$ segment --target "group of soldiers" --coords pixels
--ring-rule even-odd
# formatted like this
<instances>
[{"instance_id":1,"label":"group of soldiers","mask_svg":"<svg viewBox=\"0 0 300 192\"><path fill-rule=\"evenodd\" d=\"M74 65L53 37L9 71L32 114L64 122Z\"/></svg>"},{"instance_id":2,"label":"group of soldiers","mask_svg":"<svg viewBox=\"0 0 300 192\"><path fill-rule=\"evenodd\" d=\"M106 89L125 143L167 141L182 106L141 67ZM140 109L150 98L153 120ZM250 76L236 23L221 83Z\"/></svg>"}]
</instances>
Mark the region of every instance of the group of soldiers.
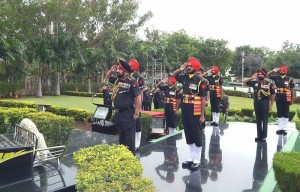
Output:
<instances>
[{"instance_id":1,"label":"group of soldiers","mask_svg":"<svg viewBox=\"0 0 300 192\"><path fill-rule=\"evenodd\" d=\"M200 165L203 129L205 128L205 108L210 102L212 116L211 125L218 126L220 121L220 110L223 106L223 111L227 112L229 105L227 96L227 102L224 103L223 79L220 75L220 71L217 66L213 66L208 70L204 72L200 61L197 58L191 57L176 70L167 78L158 83L152 90L145 88L144 78L139 73L139 64L137 60L132 59L127 62L120 59L107 73L105 79L106 83L102 89L108 96L104 98L104 102L110 102L116 108L115 120L119 133L119 143L127 146L134 155L139 151L141 140L141 110L151 110L152 98L157 92L161 92L164 97L163 105L166 119L166 127L169 133L176 133L176 112L180 106L184 131L187 145L189 146L190 152L187 160L182 163L183 168L187 168L193 170L198 169ZM267 130L268 112L271 108L273 104L274 86L272 82L268 82L264 77L268 76L272 73L279 73L279 76L269 77L274 80L277 87L276 102L278 113L279 127L278 134L287 134L284 130L286 127L289 108L293 95L292 91L294 84L291 78L286 76L287 68L283 67L274 69L268 73L263 69L259 69L251 78L245 79L244 83L254 88L254 103L257 125L257 137L254 141L264 141L267 136ZM180 91L177 86L178 82L182 85ZM110 86L112 91L111 96L109 93Z\"/></svg>"}]
</instances>

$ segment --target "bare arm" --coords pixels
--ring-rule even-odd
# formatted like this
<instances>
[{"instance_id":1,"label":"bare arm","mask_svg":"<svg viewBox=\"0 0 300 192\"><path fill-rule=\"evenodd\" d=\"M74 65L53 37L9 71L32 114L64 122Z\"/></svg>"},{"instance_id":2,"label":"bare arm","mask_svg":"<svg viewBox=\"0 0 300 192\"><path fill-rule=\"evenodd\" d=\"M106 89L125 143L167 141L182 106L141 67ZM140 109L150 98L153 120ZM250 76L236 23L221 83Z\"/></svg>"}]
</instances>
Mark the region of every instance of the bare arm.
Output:
<instances>
[{"instance_id":1,"label":"bare arm","mask_svg":"<svg viewBox=\"0 0 300 192\"><path fill-rule=\"evenodd\" d=\"M273 73L278 72L278 68L274 68L274 69L270 71L267 73L267 77L268 77Z\"/></svg>"},{"instance_id":2,"label":"bare arm","mask_svg":"<svg viewBox=\"0 0 300 192\"><path fill-rule=\"evenodd\" d=\"M243 83L245 84L252 80L257 78L257 73L256 73L252 75L252 77L244 79Z\"/></svg>"},{"instance_id":3,"label":"bare arm","mask_svg":"<svg viewBox=\"0 0 300 192\"><path fill-rule=\"evenodd\" d=\"M175 76L179 74L181 72L187 67L188 63L184 63L180 68L174 71L171 75L171 76Z\"/></svg>"},{"instance_id":4,"label":"bare arm","mask_svg":"<svg viewBox=\"0 0 300 192\"><path fill-rule=\"evenodd\" d=\"M108 81L111 76L115 71L116 73L117 67L117 65L113 65L109 71L107 72L104 80L107 81Z\"/></svg>"}]
</instances>

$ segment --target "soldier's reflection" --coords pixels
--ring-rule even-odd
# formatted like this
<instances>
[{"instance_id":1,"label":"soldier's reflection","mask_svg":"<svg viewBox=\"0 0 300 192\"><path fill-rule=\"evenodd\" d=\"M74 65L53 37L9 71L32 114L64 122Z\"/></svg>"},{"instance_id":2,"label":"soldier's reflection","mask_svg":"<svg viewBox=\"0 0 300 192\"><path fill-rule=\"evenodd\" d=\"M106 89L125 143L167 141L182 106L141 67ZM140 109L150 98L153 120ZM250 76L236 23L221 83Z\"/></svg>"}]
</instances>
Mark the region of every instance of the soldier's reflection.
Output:
<instances>
[{"instance_id":1,"label":"soldier's reflection","mask_svg":"<svg viewBox=\"0 0 300 192\"><path fill-rule=\"evenodd\" d=\"M213 129L210 142L209 149L209 156L208 169L212 171L211 172L209 176L212 181L216 181L218 178L218 172L221 172L222 170L222 151L220 148L220 131L219 126L213 126Z\"/></svg>"},{"instance_id":2,"label":"soldier's reflection","mask_svg":"<svg viewBox=\"0 0 300 192\"><path fill-rule=\"evenodd\" d=\"M201 160L200 172L201 174L201 184L205 184L207 182L209 174L209 172L207 168L208 161L205 156L206 146L206 138L204 130L202 133L202 143Z\"/></svg>"},{"instance_id":3,"label":"soldier's reflection","mask_svg":"<svg viewBox=\"0 0 300 192\"><path fill-rule=\"evenodd\" d=\"M175 137L171 137L165 140L164 155L164 160L163 164L160 165L155 168L156 172L160 177L162 180L166 180L166 182L171 183L173 183L175 179L175 177L174 172L178 171L179 162L176 144L176 139ZM160 172L162 171L166 172L165 175L165 176Z\"/></svg>"},{"instance_id":4,"label":"soldier's reflection","mask_svg":"<svg viewBox=\"0 0 300 192\"><path fill-rule=\"evenodd\" d=\"M280 135L278 135L278 141L277 148L277 152L280 152L287 141L287 136L282 134Z\"/></svg>"},{"instance_id":5,"label":"soldier's reflection","mask_svg":"<svg viewBox=\"0 0 300 192\"><path fill-rule=\"evenodd\" d=\"M184 183L186 184L186 187L185 192L202 192L201 183L201 174L200 170L202 169L200 169L193 171L191 170L189 175L185 176L182 178Z\"/></svg>"},{"instance_id":6,"label":"soldier's reflection","mask_svg":"<svg viewBox=\"0 0 300 192\"><path fill-rule=\"evenodd\" d=\"M265 142L257 142L256 157L254 165L253 174L253 183L252 187L253 191L258 191L268 171L267 151L267 143Z\"/></svg>"}]
</instances>

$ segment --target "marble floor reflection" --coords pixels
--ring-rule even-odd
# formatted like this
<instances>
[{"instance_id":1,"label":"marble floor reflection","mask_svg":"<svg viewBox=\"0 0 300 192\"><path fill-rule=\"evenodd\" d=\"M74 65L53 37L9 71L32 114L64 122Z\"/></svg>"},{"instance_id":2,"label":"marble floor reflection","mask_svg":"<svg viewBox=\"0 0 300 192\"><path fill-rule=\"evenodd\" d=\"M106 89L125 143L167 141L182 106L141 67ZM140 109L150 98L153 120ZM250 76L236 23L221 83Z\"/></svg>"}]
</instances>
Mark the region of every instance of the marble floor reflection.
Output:
<instances>
[{"instance_id":1,"label":"marble floor reflection","mask_svg":"<svg viewBox=\"0 0 300 192\"><path fill-rule=\"evenodd\" d=\"M266 142L255 142L256 132L256 124L236 122L237 123L221 124L218 126L206 126L202 136L203 143L201 161L201 168L196 171L192 171L182 168L181 163L187 160L189 149L185 141L184 133L180 132L175 135L155 143L148 144L142 147L140 151L140 161L144 167L144 171L143 176L152 179L156 188L162 192L169 191L180 192L187 191L191 192L193 191L222 192L226 191L231 192L237 192L258 191L265 177L272 165L272 159L274 154L281 149L291 134L295 129L294 123L290 123L286 136L276 134L277 125L269 125L268 136Z\"/></svg>"}]
</instances>

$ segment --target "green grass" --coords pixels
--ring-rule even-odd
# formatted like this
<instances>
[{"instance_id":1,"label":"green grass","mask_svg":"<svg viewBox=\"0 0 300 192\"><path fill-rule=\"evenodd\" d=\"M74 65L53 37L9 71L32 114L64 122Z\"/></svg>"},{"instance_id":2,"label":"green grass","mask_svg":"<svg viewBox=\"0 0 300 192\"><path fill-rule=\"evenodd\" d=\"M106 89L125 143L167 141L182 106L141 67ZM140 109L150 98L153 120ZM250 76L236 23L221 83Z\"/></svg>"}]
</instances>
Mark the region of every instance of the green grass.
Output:
<instances>
[{"instance_id":1,"label":"green grass","mask_svg":"<svg viewBox=\"0 0 300 192\"><path fill-rule=\"evenodd\" d=\"M70 108L79 108L84 109L93 113L96 107L93 104L93 102L102 104L103 102L102 98L82 97L72 96L68 96L62 95L64 96L45 96L41 98L31 97L27 97L16 99L8 99L11 100L24 101L28 101L33 102L37 104L47 104ZM238 109L245 108L253 108L253 99L251 98L237 97L233 96L229 96L230 106L230 108ZM300 109L300 105L298 104L295 104L291 105L290 110L293 110ZM272 111L276 111L276 106L275 101L273 106Z\"/></svg>"}]
</instances>

